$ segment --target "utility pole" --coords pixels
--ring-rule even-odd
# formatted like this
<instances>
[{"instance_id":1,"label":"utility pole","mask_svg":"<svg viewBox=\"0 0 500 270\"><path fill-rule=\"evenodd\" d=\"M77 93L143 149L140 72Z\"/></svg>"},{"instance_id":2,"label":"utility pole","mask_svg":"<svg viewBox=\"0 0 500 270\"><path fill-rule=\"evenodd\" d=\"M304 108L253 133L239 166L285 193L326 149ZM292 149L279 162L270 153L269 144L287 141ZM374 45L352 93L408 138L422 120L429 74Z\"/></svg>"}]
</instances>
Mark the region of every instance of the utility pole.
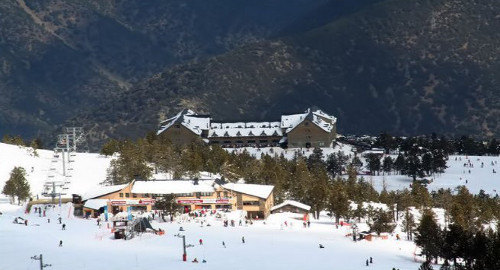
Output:
<instances>
[{"instance_id":1,"label":"utility pole","mask_svg":"<svg viewBox=\"0 0 500 270\"><path fill-rule=\"evenodd\" d=\"M185 235L182 235L178 234L174 236L184 239L183 240L183 261L187 261L187 251L186 249L190 247L193 247L193 245L189 244L191 245L186 245Z\"/></svg>"},{"instance_id":2,"label":"utility pole","mask_svg":"<svg viewBox=\"0 0 500 270\"><path fill-rule=\"evenodd\" d=\"M186 261L187 260L187 256L186 247L185 235L182 235L183 241L183 261Z\"/></svg>"},{"instance_id":3,"label":"utility pole","mask_svg":"<svg viewBox=\"0 0 500 270\"><path fill-rule=\"evenodd\" d=\"M35 260L39 260L40 262L40 270L42 270L46 267L49 267L53 265L49 264L44 264L43 261L43 256L41 253L39 256L35 256L37 255L31 257L31 259Z\"/></svg>"}]
</instances>

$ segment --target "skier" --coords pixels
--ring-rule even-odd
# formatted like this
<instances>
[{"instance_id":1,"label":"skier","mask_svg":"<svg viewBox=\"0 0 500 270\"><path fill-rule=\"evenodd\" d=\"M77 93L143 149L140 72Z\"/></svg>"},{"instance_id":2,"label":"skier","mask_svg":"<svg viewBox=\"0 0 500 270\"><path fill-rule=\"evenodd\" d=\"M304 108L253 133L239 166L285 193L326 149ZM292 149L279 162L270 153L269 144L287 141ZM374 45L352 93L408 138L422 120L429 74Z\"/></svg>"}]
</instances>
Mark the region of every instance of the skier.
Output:
<instances>
[{"instance_id":1,"label":"skier","mask_svg":"<svg viewBox=\"0 0 500 270\"><path fill-rule=\"evenodd\" d=\"M370 257L370 261L368 262L373 263L373 261L372 257Z\"/></svg>"},{"instance_id":2,"label":"skier","mask_svg":"<svg viewBox=\"0 0 500 270\"><path fill-rule=\"evenodd\" d=\"M97 226L101 225L100 224L100 220L101 221L100 217L98 218L97 219Z\"/></svg>"},{"instance_id":3,"label":"skier","mask_svg":"<svg viewBox=\"0 0 500 270\"><path fill-rule=\"evenodd\" d=\"M321 248L321 249L325 247L321 244L319 244L319 248Z\"/></svg>"},{"instance_id":4,"label":"skier","mask_svg":"<svg viewBox=\"0 0 500 270\"><path fill-rule=\"evenodd\" d=\"M62 224L62 230L65 230L66 228L66 224Z\"/></svg>"},{"instance_id":5,"label":"skier","mask_svg":"<svg viewBox=\"0 0 500 270\"><path fill-rule=\"evenodd\" d=\"M62 222L62 218L60 217L58 217L59 224L63 223Z\"/></svg>"},{"instance_id":6,"label":"skier","mask_svg":"<svg viewBox=\"0 0 500 270\"><path fill-rule=\"evenodd\" d=\"M63 241L61 239L59 242L59 247L62 247L63 245Z\"/></svg>"},{"instance_id":7,"label":"skier","mask_svg":"<svg viewBox=\"0 0 500 270\"><path fill-rule=\"evenodd\" d=\"M223 242L222 240L222 244L225 249L226 247L224 240Z\"/></svg>"},{"instance_id":8,"label":"skier","mask_svg":"<svg viewBox=\"0 0 500 270\"><path fill-rule=\"evenodd\" d=\"M201 239L199 239L199 245L203 245L203 240Z\"/></svg>"},{"instance_id":9,"label":"skier","mask_svg":"<svg viewBox=\"0 0 500 270\"><path fill-rule=\"evenodd\" d=\"M366 262L366 266L369 266L369 260L367 258Z\"/></svg>"},{"instance_id":10,"label":"skier","mask_svg":"<svg viewBox=\"0 0 500 270\"><path fill-rule=\"evenodd\" d=\"M243 235L242 240L243 245L245 243L245 239Z\"/></svg>"}]
</instances>

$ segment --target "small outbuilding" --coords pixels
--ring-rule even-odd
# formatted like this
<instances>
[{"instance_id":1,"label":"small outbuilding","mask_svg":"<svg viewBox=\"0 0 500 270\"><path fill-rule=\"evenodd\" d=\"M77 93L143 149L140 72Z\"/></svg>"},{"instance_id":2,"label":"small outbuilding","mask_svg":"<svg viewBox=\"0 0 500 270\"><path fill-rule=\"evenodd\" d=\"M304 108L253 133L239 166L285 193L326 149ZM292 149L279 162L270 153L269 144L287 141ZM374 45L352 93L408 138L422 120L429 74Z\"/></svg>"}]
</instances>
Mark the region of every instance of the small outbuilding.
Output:
<instances>
[{"instance_id":1,"label":"small outbuilding","mask_svg":"<svg viewBox=\"0 0 500 270\"><path fill-rule=\"evenodd\" d=\"M277 213L287 212L305 214L310 212L311 206L292 200L286 200L286 201L271 208L271 212L272 214Z\"/></svg>"}]
</instances>

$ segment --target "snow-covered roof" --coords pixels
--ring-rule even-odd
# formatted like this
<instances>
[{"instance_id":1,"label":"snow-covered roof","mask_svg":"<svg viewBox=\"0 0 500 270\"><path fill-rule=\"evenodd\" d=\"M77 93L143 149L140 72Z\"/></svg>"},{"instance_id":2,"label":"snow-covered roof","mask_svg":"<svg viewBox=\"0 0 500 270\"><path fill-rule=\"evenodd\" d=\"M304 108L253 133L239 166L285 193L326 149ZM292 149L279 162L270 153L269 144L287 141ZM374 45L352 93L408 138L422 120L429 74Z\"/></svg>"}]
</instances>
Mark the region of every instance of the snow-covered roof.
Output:
<instances>
[{"instance_id":1,"label":"snow-covered roof","mask_svg":"<svg viewBox=\"0 0 500 270\"><path fill-rule=\"evenodd\" d=\"M282 115L281 120L281 128L286 130L286 133L288 133L300 124L307 119L322 129L327 132L331 132L333 128L337 118L328 115L320 110L319 109L313 112L311 109L307 109L304 113L298 114L286 115ZM330 122L325 121L323 118L329 119Z\"/></svg>"},{"instance_id":2,"label":"snow-covered roof","mask_svg":"<svg viewBox=\"0 0 500 270\"><path fill-rule=\"evenodd\" d=\"M132 193L143 193L166 194L179 194L183 193L204 192L214 192L214 188L213 186L214 180L199 180L197 185L194 180L153 180L151 181L135 181L135 182L132 188Z\"/></svg>"},{"instance_id":3,"label":"snow-covered roof","mask_svg":"<svg viewBox=\"0 0 500 270\"><path fill-rule=\"evenodd\" d=\"M235 123L211 123L211 129L209 133L209 137L237 137L272 136L282 136L282 132L280 126L280 122L237 122Z\"/></svg>"},{"instance_id":4,"label":"snow-covered roof","mask_svg":"<svg viewBox=\"0 0 500 270\"><path fill-rule=\"evenodd\" d=\"M267 199L271 193L275 186L269 185L245 184L232 183L228 183L223 185L224 188L230 190L254 196L265 199Z\"/></svg>"},{"instance_id":5,"label":"snow-covered roof","mask_svg":"<svg viewBox=\"0 0 500 270\"><path fill-rule=\"evenodd\" d=\"M198 115L194 111L186 109L180 112L175 116L166 120L162 121L160 128L157 133L157 136L175 124L179 124L187 128L194 133L198 135L201 135L202 130L208 130L210 127L210 116Z\"/></svg>"},{"instance_id":6,"label":"snow-covered roof","mask_svg":"<svg viewBox=\"0 0 500 270\"><path fill-rule=\"evenodd\" d=\"M90 199L86 201L84 205L85 208L89 208L91 209L98 210L98 209L107 205L108 199Z\"/></svg>"},{"instance_id":7,"label":"snow-covered roof","mask_svg":"<svg viewBox=\"0 0 500 270\"><path fill-rule=\"evenodd\" d=\"M128 185L126 184L122 184L124 185L103 186L101 185L88 189L89 191L85 193L82 197L83 201L91 199L105 195L111 193L116 192L122 189Z\"/></svg>"},{"instance_id":8,"label":"snow-covered roof","mask_svg":"<svg viewBox=\"0 0 500 270\"><path fill-rule=\"evenodd\" d=\"M292 200L285 200L283 203L276 205L270 209L273 211L287 205L291 205L305 210L308 211L310 210L311 206L305 204Z\"/></svg>"},{"instance_id":9,"label":"snow-covered roof","mask_svg":"<svg viewBox=\"0 0 500 270\"><path fill-rule=\"evenodd\" d=\"M318 116L331 120L332 123L335 123L336 121L336 117L326 114L325 112L320 109L316 107L312 107L311 109L312 113Z\"/></svg>"}]
</instances>

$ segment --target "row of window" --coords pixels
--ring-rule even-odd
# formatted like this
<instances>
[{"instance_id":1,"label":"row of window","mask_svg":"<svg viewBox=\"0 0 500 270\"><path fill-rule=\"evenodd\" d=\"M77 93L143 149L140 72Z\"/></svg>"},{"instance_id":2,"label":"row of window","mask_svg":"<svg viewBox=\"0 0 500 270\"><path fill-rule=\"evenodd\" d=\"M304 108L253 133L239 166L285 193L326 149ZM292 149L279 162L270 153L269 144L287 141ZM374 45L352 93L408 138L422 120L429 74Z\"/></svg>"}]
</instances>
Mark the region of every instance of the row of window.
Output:
<instances>
[{"instance_id":1,"label":"row of window","mask_svg":"<svg viewBox=\"0 0 500 270\"><path fill-rule=\"evenodd\" d=\"M163 195L159 194L151 194L145 193L147 194L143 194L143 197L149 198L150 196L153 198L160 197ZM193 193L178 193L180 194L176 194L176 196L181 197L189 197L193 196ZM130 196L131 193L119 193L119 197L122 198L130 198L131 194ZM209 197L213 195L213 192L200 192L199 195ZM132 198L137 198L138 196L138 194L134 193L132 193ZM225 192L226 197L227 196L227 192Z\"/></svg>"},{"instance_id":2,"label":"row of window","mask_svg":"<svg viewBox=\"0 0 500 270\"><path fill-rule=\"evenodd\" d=\"M223 145L224 144L230 144L234 143L239 144L246 144L244 143L251 144L256 144L257 142L257 140L245 140L247 141L240 140L233 142L235 141L231 141L227 140L228 141L222 141ZM262 144L266 144L270 142L275 143L279 143L279 140L270 140L272 141L266 140L259 140L258 143ZM215 144L220 144L221 142L221 141L213 140L214 141L210 141L210 143Z\"/></svg>"},{"instance_id":3,"label":"row of window","mask_svg":"<svg viewBox=\"0 0 500 270\"><path fill-rule=\"evenodd\" d=\"M259 201L243 201L243 205L250 206L258 206L260 205Z\"/></svg>"}]
</instances>

